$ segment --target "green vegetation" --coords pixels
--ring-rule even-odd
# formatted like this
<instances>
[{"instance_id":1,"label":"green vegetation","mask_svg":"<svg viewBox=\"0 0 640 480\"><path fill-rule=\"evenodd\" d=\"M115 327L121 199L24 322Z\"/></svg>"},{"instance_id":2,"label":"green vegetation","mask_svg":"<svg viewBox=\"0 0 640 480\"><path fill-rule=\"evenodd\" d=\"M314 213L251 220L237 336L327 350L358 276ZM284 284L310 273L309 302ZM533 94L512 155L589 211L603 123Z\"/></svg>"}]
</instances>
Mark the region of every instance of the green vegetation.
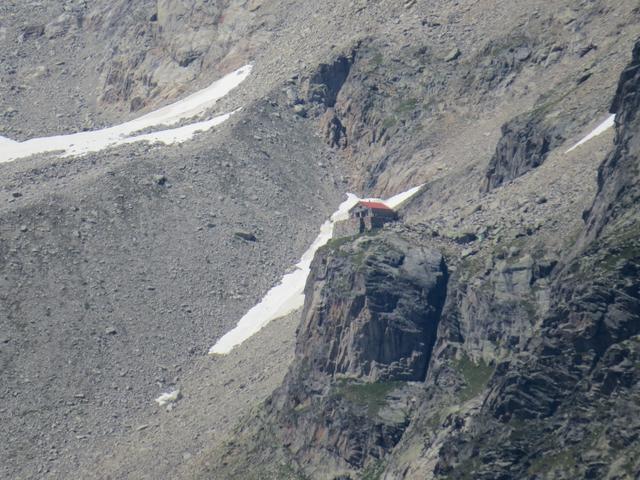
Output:
<instances>
[{"instance_id":1,"label":"green vegetation","mask_svg":"<svg viewBox=\"0 0 640 480\"><path fill-rule=\"evenodd\" d=\"M397 123L397 119L394 117L388 117L383 121L382 126L385 129L389 129L393 127Z\"/></svg>"},{"instance_id":2,"label":"green vegetation","mask_svg":"<svg viewBox=\"0 0 640 480\"><path fill-rule=\"evenodd\" d=\"M334 279L332 281L325 284L324 289L328 292L334 297L344 299L342 300L351 298L355 296L352 289L352 285L347 276L342 276Z\"/></svg>"},{"instance_id":3,"label":"green vegetation","mask_svg":"<svg viewBox=\"0 0 640 480\"><path fill-rule=\"evenodd\" d=\"M565 99L580 89L580 85L574 85L570 88L566 88L565 84L561 84L550 90L541 96L536 107L532 110L531 115L533 117L544 118Z\"/></svg>"},{"instance_id":4,"label":"green vegetation","mask_svg":"<svg viewBox=\"0 0 640 480\"><path fill-rule=\"evenodd\" d=\"M440 410L429 417L424 423L429 430L434 430L439 429L442 423L442 420Z\"/></svg>"},{"instance_id":5,"label":"green vegetation","mask_svg":"<svg viewBox=\"0 0 640 480\"><path fill-rule=\"evenodd\" d=\"M476 472L481 465L480 460L476 457L466 460L458 466L454 468L455 477L446 477L447 479L451 478L455 478L461 480L474 480L476 477Z\"/></svg>"},{"instance_id":6,"label":"green vegetation","mask_svg":"<svg viewBox=\"0 0 640 480\"><path fill-rule=\"evenodd\" d=\"M379 480L384 472L386 465L383 460L378 460L368 465L368 466L364 469L360 478L362 480Z\"/></svg>"},{"instance_id":7,"label":"green vegetation","mask_svg":"<svg viewBox=\"0 0 640 480\"><path fill-rule=\"evenodd\" d=\"M463 402L468 400L478 395L483 390L494 371L493 367L487 364L482 360L478 363L473 362L465 353L460 360L455 360L454 367L459 374L463 377L466 385L462 390L460 396Z\"/></svg>"},{"instance_id":8,"label":"green vegetation","mask_svg":"<svg viewBox=\"0 0 640 480\"><path fill-rule=\"evenodd\" d=\"M406 114L410 113L414 111L418 104L418 100L414 98L409 98L402 101L396 108L396 113L401 114Z\"/></svg>"},{"instance_id":9,"label":"green vegetation","mask_svg":"<svg viewBox=\"0 0 640 480\"><path fill-rule=\"evenodd\" d=\"M584 255L573 260L569 267L569 272L575 275L578 279L583 280L592 279L594 275L599 273L606 274L612 273L629 262L640 263L640 224L634 224L624 228L614 229L603 238L591 245L586 255Z\"/></svg>"},{"instance_id":10,"label":"green vegetation","mask_svg":"<svg viewBox=\"0 0 640 480\"><path fill-rule=\"evenodd\" d=\"M366 231L361 234L355 234L357 235L339 237L330 239L324 246L319 249L324 250L331 251L337 253L342 246L352 242L358 238L363 237L373 237L379 234L381 230L379 228L374 230Z\"/></svg>"},{"instance_id":11,"label":"green vegetation","mask_svg":"<svg viewBox=\"0 0 640 480\"><path fill-rule=\"evenodd\" d=\"M363 249L360 249L354 254L352 258L353 262L359 270L363 265L364 265L367 251Z\"/></svg>"},{"instance_id":12,"label":"green vegetation","mask_svg":"<svg viewBox=\"0 0 640 480\"><path fill-rule=\"evenodd\" d=\"M628 473L629 478L633 478L633 475L637 473L640 456L640 449L636 448L630 448L625 451L625 453L619 453L619 458L623 459L622 469L627 475Z\"/></svg>"},{"instance_id":13,"label":"green vegetation","mask_svg":"<svg viewBox=\"0 0 640 480\"><path fill-rule=\"evenodd\" d=\"M635 224L634 228L630 228L623 232L618 232L607 240L612 244L611 248L604 248L600 251L605 251L605 256L597 261L595 267L602 268L606 271L610 271L615 269L620 265L630 260L640 259L640 226Z\"/></svg>"},{"instance_id":14,"label":"green vegetation","mask_svg":"<svg viewBox=\"0 0 640 480\"><path fill-rule=\"evenodd\" d=\"M530 322L534 322L537 317L537 304L535 298L530 300L525 298L521 298L519 303L526 314Z\"/></svg>"},{"instance_id":15,"label":"green vegetation","mask_svg":"<svg viewBox=\"0 0 640 480\"><path fill-rule=\"evenodd\" d=\"M382 53L378 51L379 52L376 52L372 58L372 63L376 66L381 66L384 62L384 57Z\"/></svg>"},{"instance_id":16,"label":"green vegetation","mask_svg":"<svg viewBox=\"0 0 640 480\"><path fill-rule=\"evenodd\" d=\"M278 479L287 480L309 480L308 477L301 473L295 468L289 464L282 464L278 466L277 476Z\"/></svg>"},{"instance_id":17,"label":"green vegetation","mask_svg":"<svg viewBox=\"0 0 640 480\"><path fill-rule=\"evenodd\" d=\"M328 241L325 246L321 247L321 249L332 251L336 251L345 244L349 243L359 236L357 235L353 236L349 236L343 237L333 238Z\"/></svg>"},{"instance_id":18,"label":"green vegetation","mask_svg":"<svg viewBox=\"0 0 640 480\"><path fill-rule=\"evenodd\" d=\"M496 246L495 251L496 256L504 258L508 263L512 263L518 261L518 256L511 258L510 253L511 249L516 249L522 252L525 251L530 252L532 248L528 246L526 237L518 237L507 241L502 242Z\"/></svg>"},{"instance_id":19,"label":"green vegetation","mask_svg":"<svg viewBox=\"0 0 640 480\"><path fill-rule=\"evenodd\" d=\"M621 248L614 251L609 255L603 258L602 261L597 263L596 266L602 268L606 271L610 271L614 270L625 262L632 259L640 257L640 245L626 245Z\"/></svg>"},{"instance_id":20,"label":"green vegetation","mask_svg":"<svg viewBox=\"0 0 640 480\"><path fill-rule=\"evenodd\" d=\"M294 412L298 414L301 414L309 411L311 407L311 402L305 402L307 403L302 403L295 406L294 408Z\"/></svg>"},{"instance_id":21,"label":"green vegetation","mask_svg":"<svg viewBox=\"0 0 640 480\"><path fill-rule=\"evenodd\" d=\"M386 405L386 398L388 394L404 385L404 382L397 381L389 382L359 383L348 383L344 380L339 382L336 388L335 393L352 403L367 408L367 412L370 417L376 416L381 408Z\"/></svg>"},{"instance_id":22,"label":"green vegetation","mask_svg":"<svg viewBox=\"0 0 640 480\"><path fill-rule=\"evenodd\" d=\"M543 473L550 475L559 470L565 473L574 472L577 464L575 453L571 450L567 450L552 454L547 454L543 455L534 461L527 471L531 474Z\"/></svg>"},{"instance_id":23,"label":"green vegetation","mask_svg":"<svg viewBox=\"0 0 640 480\"><path fill-rule=\"evenodd\" d=\"M469 279L474 277L482 273L485 267L485 262L484 258L479 255L473 255L462 260L459 265L458 268L460 272L461 278Z\"/></svg>"},{"instance_id":24,"label":"green vegetation","mask_svg":"<svg viewBox=\"0 0 640 480\"><path fill-rule=\"evenodd\" d=\"M529 435L534 432L537 425L530 421L526 421L512 416L508 423L511 428L509 435L509 439L515 442L526 440Z\"/></svg>"}]
</instances>

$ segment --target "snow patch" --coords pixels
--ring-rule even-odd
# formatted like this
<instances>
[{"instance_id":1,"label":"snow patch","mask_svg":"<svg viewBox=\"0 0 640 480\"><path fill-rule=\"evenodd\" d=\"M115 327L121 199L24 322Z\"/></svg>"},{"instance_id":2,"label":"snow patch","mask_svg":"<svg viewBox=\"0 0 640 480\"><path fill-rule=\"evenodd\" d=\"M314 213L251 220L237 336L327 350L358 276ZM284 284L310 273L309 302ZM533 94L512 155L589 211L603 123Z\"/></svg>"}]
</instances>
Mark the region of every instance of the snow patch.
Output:
<instances>
[{"instance_id":1,"label":"snow patch","mask_svg":"<svg viewBox=\"0 0 640 480\"><path fill-rule=\"evenodd\" d=\"M406 191L398 194L384 201L385 204L391 208L396 209L419 192L423 188L424 184L421 184Z\"/></svg>"},{"instance_id":2,"label":"snow patch","mask_svg":"<svg viewBox=\"0 0 640 480\"><path fill-rule=\"evenodd\" d=\"M150 143L162 143L166 145L181 143L191 139L198 132L206 131L224 122L240 109L229 113L217 116L209 120L192 123L178 128L149 133L124 139L121 143L132 143L142 141L146 141Z\"/></svg>"},{"instance_id":3,"label":"snow patch","mask_svg":"<svg viewBox=\"0 0 640 480\"><path fill-rule=\"evenodd\" d=\"M608 117L605 121L598 126L590 133L576 144L564 153L569 153L590 140L602 134L615 125L615 119L616 115L614 114Z\"/></svg>"},{"instance_id":4,"label":"snow patch","mask_svg":"<svg viewBox=\"0 0 640 480\"><path fill-rule=\"evenodd\" d=\"M239 345L259 331L271 321L282 317L302 307L304 303L304 289L310 270L311 263L317 250L328 242L333 236L335 222L348 219L348 211L361 200L371 201L375 200L385 202L390 208L395 208L413 196L424 186L420 185L390 198L386 201L372 198L362 199L351 193L347 193L347 198L321 227L320 232L312 244L304 254L292 273L286 274L278 285L269 290L260 302L252 308L241 318L236 327L221 337L209 351L211 355L218 354L222 355L230 353L233 348Z\"/></svg>"},{"instance_id":5,"label":"snow patch","mask_svg":"<svg viewBox=\"0 0 640 480\"><path fill-rule=\"evenodd\" d=\"M176 389L170 392L164 393L154 400L161 407L163 407L176 402L181 398L181 391Z\"/></svg>"},{"instance_id":6,"label":"snow patch","mask_svg":"<svg viewBox=\"0 0 640 480\"><path fill-rule=\"evenodd\" d=\"M18 142L0 136L0 163L7 162L37 154L57 152L62 156L81 155L102 150L120 145L143 141L150 142L160 142L168 145L190 140L196 132L208 130L228 119L236 111L173 129L165 129L149 133L135 135L136 133L146 129L171 126L190 118L202 115L247 78L253 66L247 65L214 82L208 87L172 104L133 120L116 126L99 130L66 135L39 138Z\"/></svg>"}]
</instances>

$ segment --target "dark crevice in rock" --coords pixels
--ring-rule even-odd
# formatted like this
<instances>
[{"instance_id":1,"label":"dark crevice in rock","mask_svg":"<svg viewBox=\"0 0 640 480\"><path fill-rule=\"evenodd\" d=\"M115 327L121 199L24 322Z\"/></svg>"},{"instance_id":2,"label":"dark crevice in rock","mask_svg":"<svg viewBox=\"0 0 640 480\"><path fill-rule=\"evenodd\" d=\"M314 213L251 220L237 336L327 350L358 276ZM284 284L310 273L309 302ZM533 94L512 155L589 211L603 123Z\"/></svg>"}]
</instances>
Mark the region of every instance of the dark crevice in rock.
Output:
<instances>
[{"instance_id":1,"label":"dark crevice in rock","mask_svg":"<svg viewBox=\"0 0 640 480\"><path fill-rule=\"evenodd\" d=\"M349 55L341 55L330 64L320 64L316 72L310 77L308 86L307 101L322 104L327 108L331 108L335 106L337 97L348 77L356 56L355 48Z\"/></svg>"},{"instance_id":2,"label":"dark crevice in rock","mask_svg":"<svg viewBox=\"0 0 640 480\"><path fill-rule=\"evenodd\" d=\"M347 145L347 133L345 127L335 113L333 109L327 111L321 122L324 126L324 136L329 146L334 147L345 148Z\"/></svg>"}]
</instances>

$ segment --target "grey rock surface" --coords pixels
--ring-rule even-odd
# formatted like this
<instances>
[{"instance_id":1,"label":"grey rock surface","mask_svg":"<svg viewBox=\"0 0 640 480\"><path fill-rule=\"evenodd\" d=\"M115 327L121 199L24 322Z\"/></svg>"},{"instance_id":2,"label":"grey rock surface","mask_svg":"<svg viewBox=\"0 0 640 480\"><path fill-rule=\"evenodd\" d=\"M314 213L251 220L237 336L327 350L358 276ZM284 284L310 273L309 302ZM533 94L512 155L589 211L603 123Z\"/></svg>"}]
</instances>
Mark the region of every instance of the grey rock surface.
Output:
<instances>
[{"instance_id":1,"label":"grey rock surface","mask_svg":"<svg viewBox=\"0 0 640 480\"><path fill-rule=\"evenodd\" d=\"M10 478L180 478L269 479L560 478L634 479L638 473L638 201L637 46L630 66L628 57L640 34L638 2L517 0L498 4L490 0L342 1L181 0L20 2L8 0L0 4L0 135L17 140L94 129L128 120L194 92L245 63L254 64L252 75L208 114L242 109L226 123L179 146L133 145L76 158L37 157L0 165L0 410L7 446L0 454L0 476ZM320 254L332 267L313 281L307 300L319 310L306 310L294 358L296 315L274 322L227 357L206 358L207 348L261 298L299 258L346 191L385 198L424 182L421 192L400 208L402 221L379 234L392 243L379 252L374 236ZM564 152L605 119L609 108L618 114L617 126L569 153ZM152 401L175 388L183 395L169 412ZM424 294L445 288L444 304L424 302ZM235 231L254 235L256 242L235 237Z\"/></svg>"},{"instance_id":2,"label":"grey rock surface","mask_svg":"<svg viewBox=\"0 0 640 480\"><path fill-rule=\"evenodd\" d=\"M412 245L396 233L383 232L375 236L337 240L322 248L315 257L305 290L306 298L296 342L295 358L282 384L265 403L264 418L244 424L238 437L248 439L223 449L213 474L232 478L242 475L261 475L261 463L250 452L260 451L268 436L275 435L274 446L281 444L284 448L269 463L279 457L292 458L292 465L314 478L329 478L339 472L344 476L363 468L374 468L373 458L380 458L390 451L402 436L415 393L411 382L424 380L446 292L447 272L442 255L435 249Z\"/></svg>"},{"instance_id":3,"label":"grey rock surface","mask_svg":"<svg viewBox=\"0 0 640 480\"><path fill-rule=\"evenodd\" d=\"M539 110L530 114L526 114L511 121L503 126L501 131L502 137L498 143L495 153L491 160L486 173L486 182L483 186L483 191L488 191L520 176L537 167L544 162L551 150L564 142L565 138L560 135L556 126L550 127L545 127L543 113Z\"/></svg>"}]
</instances>

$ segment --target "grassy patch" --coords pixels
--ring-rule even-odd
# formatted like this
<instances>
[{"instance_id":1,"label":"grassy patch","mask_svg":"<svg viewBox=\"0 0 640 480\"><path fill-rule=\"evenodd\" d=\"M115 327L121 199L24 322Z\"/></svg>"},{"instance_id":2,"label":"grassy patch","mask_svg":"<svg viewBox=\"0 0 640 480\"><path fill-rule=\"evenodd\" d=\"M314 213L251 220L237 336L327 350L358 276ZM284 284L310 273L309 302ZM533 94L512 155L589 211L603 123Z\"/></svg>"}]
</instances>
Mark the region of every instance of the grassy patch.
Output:
<instances>
[{"instance_id":1,"label":"grassy patch","mask_svg":"<svg viewBox=\"0 0 640 480\"><path fill-rule=\"evenodd\" d=\"M626 458L622 466L623 471L629 475L629 478L633 478L633 474L637 474L638 464L638 458L640 458L640 449L636 449L634 453L631 448L626 450L626 455L623 454L622 458Z\"/></svg>"},{"instance_id":2,"label":"grassy patch","mask_svg":"<svg viewBox=\"0 0 640 480\"><path fill-rule=\"evenodd\" d=\"M640 225L635 224L626 228L614 230L604 238L591 245L586 255L575 259L569 268L569 272L576 275L580 279L591 279L596 274L601 273L607 275L614 272L627 263L640 263Z\"/></svg>"},{"instance_id":3,"label":"grassy patch","mask_svg":"<svg viewBox=\"0 0 640 480\"><path fill-rule=\"evenodd\" d=\"M600 261L596 263L596 267L608 271L613 271L619 266L630 260L640 257L640 245L633 243L626 243L614 249L610 254L606 256Z\"/></svg>"},{"instance_id":4,"label":"grassy patch","mask_svg":"<svg viewBox=\"0 0 640 480\"><path fill-rule=\"evenodd\" d=\"M455 369L463 378L465 382L465 386L462 390L460 395L463 402L468 400L478 395L486 385L494 370L494 368L486 363L482 360L477 364L465 354L460 360L455 360L454 365Z\"/></svg>"},{"instance_id":5,"label":"grassy patch","mask_svg":"<svg viewBox=\"0 0 640 480\"><path fill-rule=\"evenodd\" d=\"M397 121L395 117L388 117L383 121L382 126L383 128L388 130L389 129L396 125Z\"/></svg>"},{"instance_id":6,"label":"grassy patch","mask_svg":"<svg viewBox=\"0 0 640 480\"><path fill-rule=\"evenodd\" d=\"M527 471L531 474L543 473L550 474L558 470L566 473L574 471L576 466L576 458L574 452L570 450L566 450L555 454L544 455L535 460Z\"/></svg>"},{"instance_id":7,"label":"grassy patch","mask_svg":"<svg viewBox=\"0 0 640 480\"><path fill-rule=\"evenodd\" d=\"M580 88L581 86L577 85L567 90L562 90L560 87L543 96L538 104L531 113L532 117L536 117L543 118L552 112L552 110L558 106L564 100Z\"/></svg>"},{"instance_id":8,"label":"grassy patch","mask_svg":"<svg viewBox=\"0 0 640 480\"><path fill-rule=\"evenodd\" d=\"M336 387L336 394L337 394L352 403L366 408L369 416L373 417L377 415L380 409L386 405L386 398L388 394L404 385L404 382L395 381L391 382L355 383L348 383L342 380Z\"/></svg>"},{"instance_id":9,"label":"grassy patch","mask_svg":"<svg viewBox=\"0 0 640 480\"><path fill-rule=\"evenodd\" d=\"M287 464L281 464L278 468L277 474L279 479L286 480L309 480L309 478L300 472L295 468L291 465Z\"/></svg>"},{"instance_id":10,"label":"grassy patch","mask_svg":"<svg viewBox=\"0 0 640 480\"><path fill-rule=\"evenodd\" d=\"M376 66L381 66L384 62L384 57L382 53L378 51L378 52L375 53L372 58L372 63Z\"/></svg>"},{"instance_id":11,"label":"grassy patch","mask_svg":"<svg viewBox=\"0 0 640 480\"><path fill-rule=\"evenodd\" d=\"M352 288L353 285L346 276L335 278L331 281L326 283L324 287L325 291L329 293L333 296L340 299L345 300L355 297L355 294Z\"/></svg>"},{"instance_id":12,"label":"grassy patch","mask_svg":"<svg viewBox=\"0 0 640 480\"><path fill-rule=\"evenodd\" d=\"M464 278L469 279L477 276L484 271L486 265L485 260L481 256L477 254L466 258L462 260L458 267L461 277Z\"/></svg>"},{"instance_id":13,"label":"grassy patch","mask_svg":"<svg viewBox=\"0 0 640 480\"><path fill-rule=\"evenodd\" d=\"M481 465L480 461L476 456L463 462L458 466L454 468L455 477L445 477L448 478L454 478L462 480L472 480L476 478L476 472Z\"/></svg>"},{"instance_id":14,"label":"grassy patch","mask_svg":"<svg viewBox=\"0 0 640 480\"><path fill-rule=\"evenodd\" d=\"M537 315L537 305L535 300L528 300L523 298L519 301L530 322L535 322Z\"/></svg>"},{"instance_id":15,"label":"grassy patch","mask_svg":"<svg viewBox=\"0 0 640 480\"><path fill-rule=\"evenodd\" d=\"M360 478L362 480L377 480L381 479L385 469L386 465L383 460L379 460L372 463L367 466L363 471Z\"/></svg>"},{"instance_id":16,"label":"grassy patch","mask_svg":"<svg viewBox=\"0 0 640 480\"><path fill-rule=\"evenodd\" d=\"M333 251L337 250L342 246L354 240L357 236L350 236L334 238L330 239L321 249Z\"/></svg>"},{"instance_id":17,"label":"grassy patch","mask_svg":"<svg viewBox=\"0 0 640 480\"><path fill-rule=\"evenodd\" d=\"M441 414L439 411L429 417L425 422L426 427L430 430L438 430L442 422Z\"/></svg>"},{"instance_id":18,"label":"grassy patch","mask_svg":"<svg viewBox=\"0 0 640 480\"><path fill-rule=\"evenodd\" d=\"M410 113L414 111L418 104L418 100L414 98L409 98L402 101L396 108L396 113L401 114L406 114Z\"/></svg>"},{"instance_id":19,"label":"grassy patch","mask_svg":"<svg viewBox=\"0 0 640 480\"><path fill-rule=\"evenodd\" d=\"M360 237L374 237L380 233L381 229L375 229L373 230L367 230L361 234L339 237L330 239L321 249L333 251L337 251L342 246L352 242L356 239Z\"/></svg>"}]
</instances>

